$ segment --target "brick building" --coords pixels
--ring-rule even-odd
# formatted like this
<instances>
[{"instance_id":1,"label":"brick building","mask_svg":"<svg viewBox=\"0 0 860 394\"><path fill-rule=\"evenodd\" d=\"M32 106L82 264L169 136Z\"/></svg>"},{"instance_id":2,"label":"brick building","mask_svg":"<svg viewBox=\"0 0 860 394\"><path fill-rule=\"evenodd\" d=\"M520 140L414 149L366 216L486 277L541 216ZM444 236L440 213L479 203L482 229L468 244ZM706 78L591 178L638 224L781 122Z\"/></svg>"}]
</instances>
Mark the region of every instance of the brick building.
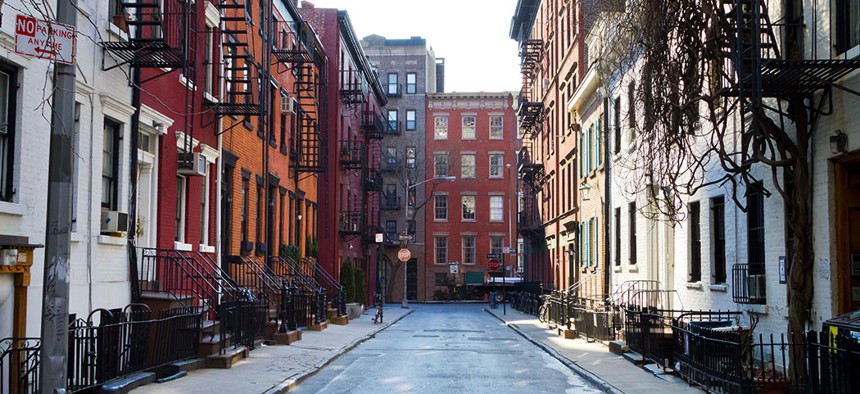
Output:
<instances>
[{"instance_id":1,"label":"brick building","mask_svg":"<svg viewBox=\"0 0 860 394\"><path fill-rule=\"evenodd\" d=\"M403 300L404 279L402 264L397 258L397 252L400 248L399 236L407 227L407 220L415 220L412 228L414 235L408 247L413 256L407 264L407 299L416 301L418 294L418 268L424 266L426 257L425 244L425 217L420 212L416 214L410 208L415 201L414 196L407 198L406 183L415 184L433 174L425 171L423 149L426 136L425 110L427 103L427 93L437 93L437 59L432 49L428 49L425 39L418 37L406 39L389 39L376 35L364 37L362 44L366 53L382 79L388 101L385 113L385 136L382 141L382 175L383 183L380 224L384 230L385 253L381 256L380 267L383 271L386 300ZM424 196L426 183L411 188L410 194Z\"/></svg>"},{"instance_id":2,"label":"brick building","mask_svg":"<svg viewBox=\"0 0 860 394\"><path fill-rule=\"evenodd\" d=\"M450 277L449 262L459 261L459 272L454 278L455 284L482 283L488 272L486 253L502 253L503 248L515 246L513 206L516 202L515 159L520 143L517 133L513 94L508 92L494 93L476 93L442 93L428 94L426 114L425 171L429 179L435 176L455 176L457 181L436 184L425 188L425 195L418 196L417 205L425 198L428 205L423 213L425 222L425 244L429 251L425 263L417 273L418 300L432 300L436 291L447 292L447 281ZM508 275L517 271L516 262L509 260L505 262L509 267Z\"/></svg>"}]
</instances>

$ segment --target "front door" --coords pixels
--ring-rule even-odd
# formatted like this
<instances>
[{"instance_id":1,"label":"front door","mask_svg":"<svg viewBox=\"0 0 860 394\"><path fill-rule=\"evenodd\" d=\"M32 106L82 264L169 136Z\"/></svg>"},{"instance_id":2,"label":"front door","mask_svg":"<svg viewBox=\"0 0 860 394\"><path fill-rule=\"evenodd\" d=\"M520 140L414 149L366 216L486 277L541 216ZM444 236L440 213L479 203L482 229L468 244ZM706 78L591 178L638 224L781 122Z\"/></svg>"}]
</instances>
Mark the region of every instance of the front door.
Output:
<instances>
[{"instance_id":1,"label":"front door","mask_svg":"<svg viewBox=\"0 0 860 394\"><path fill-rule=\"evenodd\" d=\"M837 186L837 262L837 273L831 278L838 278L838 315L860 309L860 155L856 155L851 159L837 164L836 168Z\"/></svg>"},{"instance_id":2,"label":"front door","mask_svg":"<svg viewBox=\"0 0 860 394\"><path fill-rule=\"evenodd\" d=\"M414 257L407 262L407 300L417 300L418 275L417 268L417 261Z\"/></svg>"},{"instance_id":3,"label":"front door","mask_svg":"<svg viewBox=\"0 0 860 394\"><path fill-rule=\"evenodd\" d=\"M220 239L222 268L229 273L229 264L232 246L230 241L232 237L231 224L233 201L233 174L235 167L224 165L222 170L221 183L221 234Z\"/></svg>"}]
</instances>

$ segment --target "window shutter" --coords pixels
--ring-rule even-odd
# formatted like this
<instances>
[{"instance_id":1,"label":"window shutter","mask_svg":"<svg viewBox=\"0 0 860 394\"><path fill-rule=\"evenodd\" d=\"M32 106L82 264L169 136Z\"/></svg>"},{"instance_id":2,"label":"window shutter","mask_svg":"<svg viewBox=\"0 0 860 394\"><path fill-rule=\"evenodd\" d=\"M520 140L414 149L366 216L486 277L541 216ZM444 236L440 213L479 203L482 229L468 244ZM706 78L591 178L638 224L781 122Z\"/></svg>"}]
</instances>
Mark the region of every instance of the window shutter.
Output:
<instances>
[{"instance_id":1,"label":"window shutter","mask_svg":"<svg viewBox=\"0 0 860 394\"><path fill-rule=\"evenodd\" d=\"M599 218L595 216L594 221L594 242L595 248L594 246L595 251L594 266L599 266L599 227L598 222Z\"/></svg>"}]
</instances>

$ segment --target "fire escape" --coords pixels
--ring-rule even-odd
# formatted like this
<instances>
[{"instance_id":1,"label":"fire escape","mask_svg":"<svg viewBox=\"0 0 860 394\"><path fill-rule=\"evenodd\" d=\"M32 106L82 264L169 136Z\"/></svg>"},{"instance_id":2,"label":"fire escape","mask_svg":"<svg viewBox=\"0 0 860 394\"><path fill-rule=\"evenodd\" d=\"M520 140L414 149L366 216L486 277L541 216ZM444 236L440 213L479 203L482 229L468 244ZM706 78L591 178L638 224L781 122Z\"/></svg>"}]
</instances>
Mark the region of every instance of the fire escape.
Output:
<instances>
[{"instance_id":1,"label":"fire escape","mask_svg":"<svg viewBox=\"0 0 860 394\"><path fill-rule=\"evenodd\" d=\"M343 102L347 107L354 107L366 102L366 87L361 72L357 70L341 70L341 80L340 91Z\"/></svg>"},{"instance_id":2,"label":"fire escape","mask_svg":"<svg viewBox=\"0 0 860 394\"><path fill-rule=\"evenodd\" d=\"M252 37L253 25L248 11L249 3L239 0L233 1L221 0L216 3L222 14L220 30L224 69L221 86L225 88L220 101L210 104L213 112L219 117L227 115L234 116L258 116L262 114L262 109L259 91L259 65L255 63L249 44Z\"/></svg>"},{"instance_id":3,"label":"fire escape","mask_svg":"<svg viewBox=\"0 0 860 394\"><path fill-rule=\"evenodd\" d=\"M279 34L272 52L274 57L280 62L290 68L295 78L296 101L299 108L295 111L298 118L298 131L295 144L296 152L291 153L291 158L294 162L294 167L298 172L313 173L319 173L324 171L324 163L321 157L321 137L319 124L321 113L320 86L326 84L320 71L324 66L317 49L316 35L309 23L303 21L296 25L282 21L278 28Z\"/></svg>"},{"instance_id":4,"label":"fire escape","mask_svg":"<svg viewBox=\"0 0 860 394\"><path fill-rule=\"evenodd\" d=\"M518 114L521 133L525 136L537 131L545 116L544 106L542 101L537 96L537 86L539 69L543 56L543 44L542 40L526 40L521 45L521 50L520 54L521 60L522 86L519 101L519 110Z\"/></svg>"},{"instance_id":5,"label":"fire escape","mask_svg":"<svg viewBox=\"0 0 860 394\"><path fill-rule=\"evenodd\" d=\"M775 27L793 28L791 25L772 24L765 0L723 0L723 10L721 24L720 49L729 78L723 82L725 100L737 100L737 110L743 128L742 137L743 166L749 166L758 161L768 143L759 123L759 118L769 112L779 117L779 124L786 124L787 116L780 102L800 98L807 98L811 104L806 107L812 128L816 125L814 118L832 113L832 89L838 89L860 96L860 92L848 89L837 84L838 80L860 67L860 59L802 59L803 55L784 59L780 56ZM753 304L766 302L764 264L753 264L735 264L732 269L733 299L736 303ZM828 103L828 108L813 105L816 94L821 94L821 104ZM801 29L797 27L795 40L802 40Z\"/></svg>"}]
</instances>

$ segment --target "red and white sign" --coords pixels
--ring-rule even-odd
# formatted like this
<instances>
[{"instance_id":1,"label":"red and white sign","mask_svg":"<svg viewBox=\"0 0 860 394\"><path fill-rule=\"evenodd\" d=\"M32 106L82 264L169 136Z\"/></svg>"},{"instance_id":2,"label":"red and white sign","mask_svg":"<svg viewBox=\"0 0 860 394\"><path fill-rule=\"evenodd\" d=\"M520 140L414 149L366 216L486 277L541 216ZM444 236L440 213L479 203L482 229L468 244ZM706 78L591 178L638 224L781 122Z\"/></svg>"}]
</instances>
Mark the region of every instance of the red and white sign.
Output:
<instances>
[{"instance_id":1,"label":"red and white sign","mask_svg":"<svg viewBox=\"0 0 860 394\"><path fill-rule=\"evenodd\" d=\"M16 53L24 55L47 59L66 64L74 64L76 36L75 28L68 25L36 19L32 17L17 14L16 21Z\"/></svg>"},{"instance_id":2,"label":"red and white sign","mask_svg":"<svg viewBox=\"0 0 860 394\"><path fill-rule=\"evenodd\" d=\"M408 249L404 248L403 248L398 251L398 259L402 262L407 262L411 257L411 253Z\"/></svg>"},{"instance_id":3,"label":"red and white sign","mask_svg":"<svg viewBox=\"0 0 860 394\"><path fill-rule=\"evenodd\" d=\"M501 266L500 260L496 259L490 259L487 264L489 269L493 271L497 271Z\"/></svg>"}]
</instances>

